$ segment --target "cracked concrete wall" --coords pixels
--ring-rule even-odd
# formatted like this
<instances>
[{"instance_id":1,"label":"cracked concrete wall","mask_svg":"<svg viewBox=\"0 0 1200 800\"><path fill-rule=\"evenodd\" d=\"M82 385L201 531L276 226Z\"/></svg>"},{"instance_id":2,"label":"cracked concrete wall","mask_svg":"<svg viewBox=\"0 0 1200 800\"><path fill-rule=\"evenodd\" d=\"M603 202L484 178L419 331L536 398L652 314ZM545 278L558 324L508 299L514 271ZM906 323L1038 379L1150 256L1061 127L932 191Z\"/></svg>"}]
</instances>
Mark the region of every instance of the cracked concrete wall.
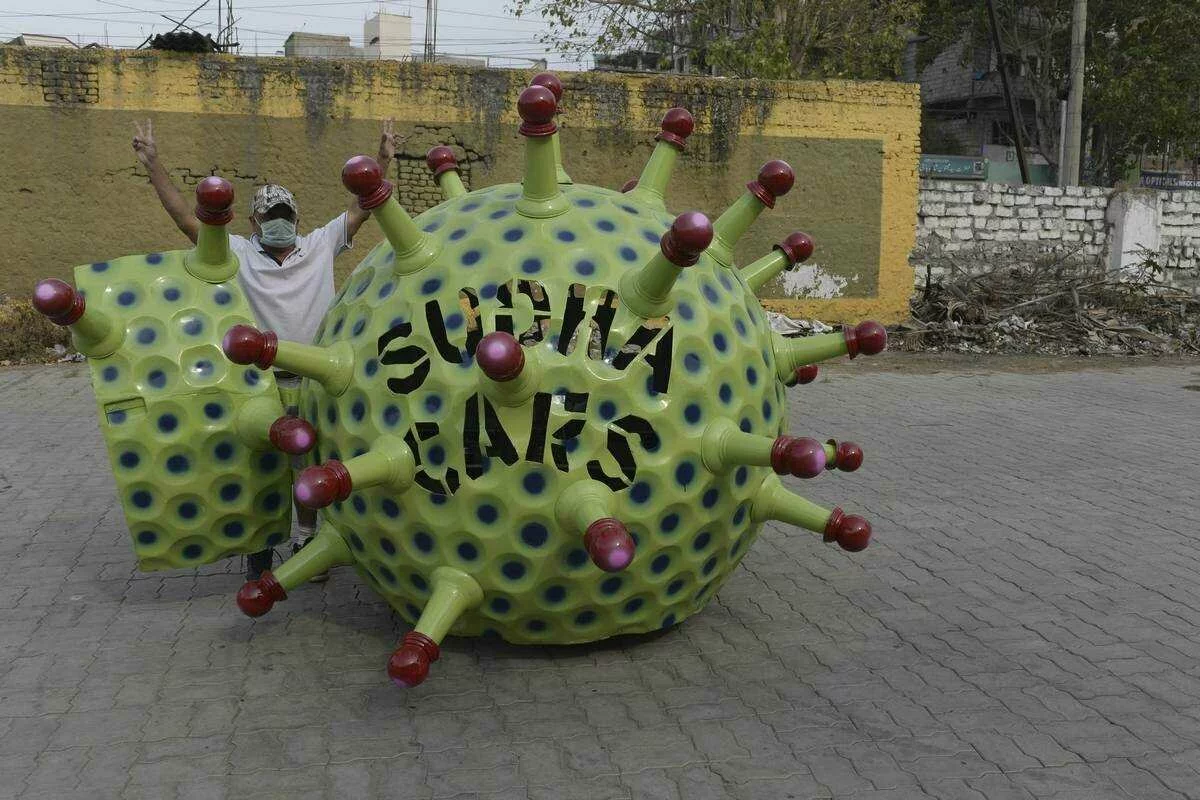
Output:
<instances>
[{"instance_id":1,"label":"cracked concrete wall","mask_svg":"<svg viewBox=\"0 0 1200 800\"><path fill-rule=\"evenodd\" d=\"M160 206L130 146L134 121L152 117L162 159L185 194L206 175L219 174L233 181L239 202L234 232L249 233L246 204L255 186L267 181L286 184L299 198L302 230L324 223L351 201L340 183L340 167L350 155L376 152L381 120L395 116L403 142L392 174L405 207L417 214L440 200L423 155L436 143L455 147L469 188L521 179L523 141L517 132L516 98L531 74L390 62L349 62L125 51L67 51L0 47L0 135L4 139L0 229L10 260L0 275L0 293L26 295L40 276L67 276L72 265L124 254L187 247ZM889 321L904 316L913 275L907 259L915 234L919 108L916 88L905 84L728 81L694 78L566 73L561 125L565 166L576 181L615 187L641 172L663 112L675 104L690 108L698 123L669 189L671 210L701 209L714 217L739 196L765 160L783 157L797 170L796 188L760 219L738 247L739 263L755 259L794 229L810 232L818 247L805 269L773 283L761 293L768 309L838 321L872 315ZM336 268L339 280L381 236L369 223Z\"/></svg>"}]
</instances>

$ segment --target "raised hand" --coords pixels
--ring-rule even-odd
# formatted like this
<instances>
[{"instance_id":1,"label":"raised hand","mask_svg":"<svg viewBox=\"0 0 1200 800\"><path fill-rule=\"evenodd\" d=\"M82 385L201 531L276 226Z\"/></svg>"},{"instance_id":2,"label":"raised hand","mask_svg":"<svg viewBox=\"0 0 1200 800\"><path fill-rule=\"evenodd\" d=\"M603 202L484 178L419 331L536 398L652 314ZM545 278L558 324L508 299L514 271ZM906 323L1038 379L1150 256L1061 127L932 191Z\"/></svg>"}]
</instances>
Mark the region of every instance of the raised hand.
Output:
<instances>
[{"instance_id":1,"label":"raised hand","mask_svg":"<svg viewBox=\"0 0 1200 800\"><path fill-rule=\"evenodd\" d=\"M394 130L394 119L390 118L384 122L381 134L379 149L379 162L384 165L395 157L396 152L399 141L398 137Z\"/></svg>"},{"instance_id":2,"label":"raised hand","mask_svg":"<svg viewBox=\"0 0 1200 800\"><path fill-rule=\"evenodd\" d=\"M132 142L133 148L138 159L143 165L150 167L156 162L158 157L156 144L153 135L151 120L146 120L143 127L135 122L135 134Z\"/></svg>"}]
</instances>

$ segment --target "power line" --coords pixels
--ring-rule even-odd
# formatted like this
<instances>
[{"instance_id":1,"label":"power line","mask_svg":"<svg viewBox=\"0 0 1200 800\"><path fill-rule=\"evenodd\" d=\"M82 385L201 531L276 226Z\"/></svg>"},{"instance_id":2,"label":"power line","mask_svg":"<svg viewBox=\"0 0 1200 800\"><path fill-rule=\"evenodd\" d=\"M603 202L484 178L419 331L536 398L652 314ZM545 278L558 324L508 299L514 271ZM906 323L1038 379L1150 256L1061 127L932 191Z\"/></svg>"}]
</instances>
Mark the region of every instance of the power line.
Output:
<instances>
[{"instance_id":1,"label":"power line","mask_svg":"<svg viewBox=\"0 0 1200 800\"><path fill-rule=\"evenodd\" d=\"M107 17L109 13L114 15L123 13L154 14L154 12L140 10L136 12L102 12L105 16L50 14L0 14L0 17L43 17L84 21L103 22L109 24L143 26L147 24L144 19L133 20L111 19ZM439 23L438 28L455 31L467 31L496 32L496 27L487 27ZM363 21L355 18L306 14L298 15L297 19L327 19L354 22ZM240 18L244 18L247 8L239 7ZM214 23L197 23L195 27L203 27ZM246 30L250 29L239 26Z\"/></svg>"},{"instance_id":2,"label":"power line","mask_svg":"<svg viewBox=\"0 0 1200 800\"><path fill-rule=\"evenodd\" d=\"M527 36L518 31L504 31L502 26L490 25L484 26L424 19L409 13L415 41L419 41L422 29L430 23L450 35L437 37L435 51L440 55L449 49L473 51L460 54L494 58L557 58L540 39L542 32L526 28ZM168 24L146 19L166 16L176 11L172 0L153 0L163 10L142 8L117 0L94 0L110 9L75 12L48 11L2 12L0 17L11 22L21 18L100 23L105 25L105 37L116 42L145 41L145 30L168 29ZM251 15L284 8L289 9L330 7L377 7L378 0L323 0L318 2L284 3L261 3L238 7L238 24ZM509 24L542 26L539 21L506 15L451 8L439 8L439 14L459 17L503 20ZM236 24L237 30L266 37L263 47L273 50L297 29L264 28ZM360 23L363 19L305 12L294 16L299 28L305 20L320 19ZM108 25L140 28L141 34L107 33ZM198 30L214 30L214 22L197 20L188 24ZM343 26L333 26L333 35L342 35ZM578 63L579 57L567 55L562 60ZM140 5L150 5L152 0L132 0ZM590 39L581 36L577 44L586 45ZM180 8L179 12L196 11L194 7ZM66 26L48 26L61 31ZM217 28L214 35L221 36L223 31ZM476 37L475 33L492 33ZM216 0L222 6L227 0Z\"/></svg>"},{"instance_id":3,"label":"power line","mask_svg":"<svg viewBox=\"0 0 1200 800\"><path fill-rule=\"evenodd\" d=\"M363 5L374 6L378 4L377 0L326 0L326 2L285 4L275 4L240 6L239 12L317 7ZM453 15L506 20L511 23L541 25L539 21L508 15L500 15L451 9L439 9L439 13ZM38 17L57 17L69 19L76 19L96 12L87 10L64 12L12 12L0 13L0 18L31 16ZM191 7L177 8L166 8L155 11L149 11L102 0L95 0L103 4L114 5L131 10L122 12L102 12L111 15L141 13L181 13L191 10ZM301 16L334 19L355 20L358 18L322 16L307 13Z\"/></svg>"}]
</instances>

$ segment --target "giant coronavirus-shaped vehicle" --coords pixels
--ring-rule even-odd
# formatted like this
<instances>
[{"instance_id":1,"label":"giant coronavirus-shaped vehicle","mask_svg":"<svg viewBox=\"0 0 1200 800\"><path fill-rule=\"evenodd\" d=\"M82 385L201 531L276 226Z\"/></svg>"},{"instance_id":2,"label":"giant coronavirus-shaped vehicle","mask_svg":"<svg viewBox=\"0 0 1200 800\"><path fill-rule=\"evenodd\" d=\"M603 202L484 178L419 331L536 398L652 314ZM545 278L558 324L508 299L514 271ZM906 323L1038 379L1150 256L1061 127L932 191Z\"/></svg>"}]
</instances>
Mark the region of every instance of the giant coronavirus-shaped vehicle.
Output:
<instances>
[{"instance_id":1,"label":"giant coronavirus-shaped vehicle","mask_svg":"<svg viewBox=\"0 0 1200 800\"><path fill-rule=\"evenodd\" d=\"M350 565L414 627L390 658L387 671L398 685L423 681L445 635L497 635L516 643L576 643L670 627L704 607L747 551L766 519L794 523L856 552L867 545L871 526L859 517L820 507L786 489L779 475L809 478L862 463L857 445L787 435L786 387L813 380L818 360L882 351L884 328L870 321L835 333L788 340L772 332L754 291L810 255L814 243L799 232L747 267L734 264L733 246L758 215L792 187L793 171L782 161L767 162L739 199L713 222L702 213L668 214L663 193L694 122L681 107L668 111L643 174L617 191L573 183L562 169L555 118L562 85L545 73L520 95L518 106L526 150L523 182L466 191L450 148L434 147L427 159L446 200L414 219L402 209L375 161L361 156L347 162L341 179L387 236L349 277L312 343L287 342L254 327L239 289L225 226L231 218L232 188L212 177L197 189L201 234L194 250L126 258L77 268L78 291L56 280L39 284L34 303L54 321L71 325L78 346L90 359L105 433L138 557L143 568L189 566L281 542L289 526L287 454L308 453L293 490L297 503L323 511L318 538L274 571L240 589L236 602L247 615L260 616L308 578L333 566ZM271 369L303 375L298 418L284 416Z\"/></svg>"}]
</instances>

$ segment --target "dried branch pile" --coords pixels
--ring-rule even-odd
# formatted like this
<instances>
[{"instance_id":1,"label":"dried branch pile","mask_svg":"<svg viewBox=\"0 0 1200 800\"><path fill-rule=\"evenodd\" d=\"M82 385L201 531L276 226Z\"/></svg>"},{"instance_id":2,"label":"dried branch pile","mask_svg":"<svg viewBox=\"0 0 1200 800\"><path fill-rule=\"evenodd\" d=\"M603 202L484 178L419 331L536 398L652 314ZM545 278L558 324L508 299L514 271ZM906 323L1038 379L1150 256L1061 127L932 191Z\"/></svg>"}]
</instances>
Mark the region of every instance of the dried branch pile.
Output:
<instances>
[{"instance_id":1,"label":"dried branch pile","mask_svg":"<svg viewBox=\"0 0 1200 800\"><path fill-rule=\"evenodd\" d=\"M927 280L923 291L918 289L911 302L912 320L895 329L900 348L912 350L1051 355L1149 354L1200 353L1200 297L1161 282L1163 268L1150 260L1135 274L1118 277L1080 271L1077 263L1057 262L1010 264L985 273L969 275L957 270L944 279Z\"/></svg>"}]
</instances>

